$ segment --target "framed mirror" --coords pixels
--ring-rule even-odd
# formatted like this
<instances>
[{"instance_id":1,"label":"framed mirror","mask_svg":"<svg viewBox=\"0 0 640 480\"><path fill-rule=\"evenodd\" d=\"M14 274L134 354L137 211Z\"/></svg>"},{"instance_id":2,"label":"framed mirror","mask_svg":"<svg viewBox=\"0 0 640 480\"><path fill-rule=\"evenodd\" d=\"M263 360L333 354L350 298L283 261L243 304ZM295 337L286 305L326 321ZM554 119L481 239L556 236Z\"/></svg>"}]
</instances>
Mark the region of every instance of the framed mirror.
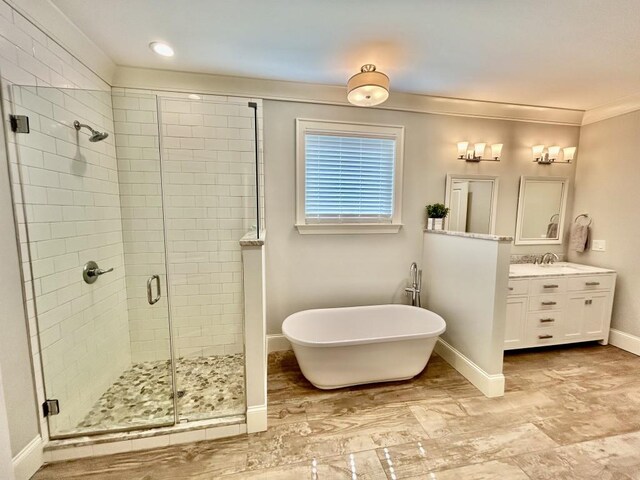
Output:
<instances>
[{"instance_id":1,"label":"framed mirror","mask_svg":"<svg viewBox=\"0 0 640 480\"><path fill-rule=\"evenodd\" d=\"M450 210L447 217L446 230L474 233L494 234L495 230L498 189L498 176L447 174L445 194L445 204Z\"/></svg>"},{"instance_id":2,"label":"framed mirror","mask_svg":"<svg viewBox=\"0 0 640 480\"><path fill-rule=\"evenodd\" d=\"M543 177L521 176L516 226L515 245L562 244L565 219L568 185L568 179L563 177Z\"/></svg>"}]
</instances>

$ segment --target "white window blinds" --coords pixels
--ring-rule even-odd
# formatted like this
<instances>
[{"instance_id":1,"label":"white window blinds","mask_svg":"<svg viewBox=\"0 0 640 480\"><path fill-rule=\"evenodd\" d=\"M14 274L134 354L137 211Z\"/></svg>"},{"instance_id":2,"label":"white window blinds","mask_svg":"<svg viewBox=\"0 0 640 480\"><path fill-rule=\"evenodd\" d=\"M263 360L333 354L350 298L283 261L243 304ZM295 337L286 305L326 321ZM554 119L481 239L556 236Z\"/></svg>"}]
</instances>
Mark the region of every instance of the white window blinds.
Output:
<instances>
[{"instance_id":1,"label":"white window blinds","mask_svg":"<svg viewBox=\"0 0 640 480\"><path fill-rule=\"evenodd\" d=\"M304 134L305 148L305 223L391 223L394 209L394 172L396 148L396 138L366 135L354 135L308 132Z\"/></svg>"}]
</instances>

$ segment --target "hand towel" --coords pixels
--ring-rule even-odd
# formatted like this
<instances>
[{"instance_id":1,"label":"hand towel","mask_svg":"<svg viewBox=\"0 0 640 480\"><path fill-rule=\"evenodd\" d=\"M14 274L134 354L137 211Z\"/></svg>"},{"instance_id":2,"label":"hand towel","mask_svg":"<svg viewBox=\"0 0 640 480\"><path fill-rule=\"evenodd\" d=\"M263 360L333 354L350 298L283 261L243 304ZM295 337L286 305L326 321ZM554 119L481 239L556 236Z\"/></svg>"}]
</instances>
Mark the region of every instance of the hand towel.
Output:
<instances>
[{"instance_id":1,"label":"hand towel","mask_svg":"<svg viewBox=\"0 0 640 480\"><path fill-rule=\"evenodd\" d=\"M546 238L551 239L557 239L558 237L558 223L554 222L550 223L549 224L547 230Z\"/></svg>"},{"instance_id":2,"label":"hand towel","mask_svg":"<svg viewBox=\"0 0 640 480\"><path fill-rule=\"evenodd\" d=\"M586 249L589 237L589 232L590 230L588 225L574 223L571 230L570 242L569 247L570 249L580 253L584 252Z\"/></svg>"}]
</instances>

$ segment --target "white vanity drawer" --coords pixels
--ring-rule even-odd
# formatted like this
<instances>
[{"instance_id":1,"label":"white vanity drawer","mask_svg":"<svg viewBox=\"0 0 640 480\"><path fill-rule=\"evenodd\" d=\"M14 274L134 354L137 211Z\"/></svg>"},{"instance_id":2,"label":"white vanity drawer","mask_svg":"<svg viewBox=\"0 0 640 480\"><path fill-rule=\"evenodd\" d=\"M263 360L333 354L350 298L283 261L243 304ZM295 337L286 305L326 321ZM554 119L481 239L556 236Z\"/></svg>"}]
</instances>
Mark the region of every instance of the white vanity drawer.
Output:
<instances>
[{"instance_id":1,"label":"white vanity drawer","mask_svg":"<svg viewBox=\"0 0 640 480\"><path fill-rule=\"evenodd\" d=\"M529 280L509 280L508 287L508 296L515 295L524 295L528 294L529 288Z\"/></svg>"},{"instance_id":2,"label":"white vanity drawer","mask_svg":"<svg viewBox=\"0 0 640 480\"><path fill-rule=\"evenodd\" d=\"M551 327L549 328L528 328L526 335L526 344L529 346L534 346L551 345L556 344L562 341L561 331L560 327Z\"/></svg>"},{"instance_id":3,"label":"white vanity drawer","mask_svg":"<svg viewBox=\"0 0 640 480\"><path fill-rule=\"evenodd\" d=\"M544 311L529 313L527 319L527 327L528 331L543 330L553 329L562 324L563 312L557 310L553 311Z\"/></svg>"},{"instance_id":4,"label":"white vanity drawer","mask_svg":"<svg viewBox=\"0 0 640 480\"><path fill-rule=\"evenodd\" d=\"M614 277L611 275L596 275L592 276L577 276L569 279L569 283L568 287L570 291L578 291L601 290L608 290L613 287Z\"/></svg>"},{"instance_id":5,"label":"white vanity drawer","mask_svg":"<svg viewBox=\"0 0 640 480\"><path fill-rule=\"evenodd\" d=\"M566 291L567 285L567 279L565 278L551 277L553 278L548 278L532 279L530 288L532 295L545 294L562 293Z\"/></svg>"},{"instance_id":6,"label":"white vanity drawer","mask_svg":"<svg viewBox=\"0 0 640 480\"><path fill-rule=\"evenodd\" d=\"M564 308L565 299L565 295L555 295L551 294L549 295L538 295L530 297L529 306L529 311L537 311L560 310Z\"/></svg>"}]
</instances>

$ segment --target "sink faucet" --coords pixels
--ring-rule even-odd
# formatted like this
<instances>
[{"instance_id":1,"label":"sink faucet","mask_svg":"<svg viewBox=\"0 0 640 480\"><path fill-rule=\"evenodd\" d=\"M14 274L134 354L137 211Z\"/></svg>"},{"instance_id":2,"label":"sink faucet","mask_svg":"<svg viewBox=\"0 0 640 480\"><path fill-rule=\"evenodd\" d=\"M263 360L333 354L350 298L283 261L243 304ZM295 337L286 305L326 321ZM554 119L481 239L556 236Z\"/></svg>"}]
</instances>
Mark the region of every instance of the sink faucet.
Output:
<instances>
[{"instance_id":1,"label":"sink faucet","mask_svg":"<svg viewBox=\"0 0 640 480\"><path fill-rule=\"evenodd\" d=\"M421 285L421 281L422 271L418 269L417 263L413 262L410 267L410 275L412 286L405 288L405 293L411 297L411 305L419 307L421 306L420 297Z\"/></svg>"},{"instance_id":2,"label":"sink faucet","mask_svg":"<svg viewBox=\"0 0 640 480\"><path fill-rule=\"evenodd\" d=\"M552 264L559 260L559 258L557 254L549 252L548 252L543 255L540 263L543 264Z\"/></svg>"}]
</instances>

